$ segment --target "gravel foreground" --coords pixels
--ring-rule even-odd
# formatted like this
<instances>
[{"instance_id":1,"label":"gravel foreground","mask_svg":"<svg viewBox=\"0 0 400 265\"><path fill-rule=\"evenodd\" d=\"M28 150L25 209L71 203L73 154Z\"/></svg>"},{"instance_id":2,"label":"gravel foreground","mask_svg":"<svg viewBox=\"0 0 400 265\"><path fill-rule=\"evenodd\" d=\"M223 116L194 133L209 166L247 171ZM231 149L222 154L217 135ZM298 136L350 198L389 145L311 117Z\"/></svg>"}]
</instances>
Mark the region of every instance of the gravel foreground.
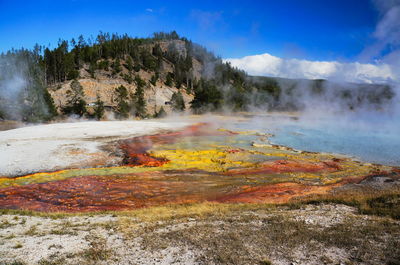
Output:
<instances>
[{"instance_id":1,"label":"gravel foreground","mask_svg":"<svg viewBox=\"0 0 400 265\"><path fill-rule=\"evenodd\" d=\"M187 216L172 216L162 219L162 212L152 210L144 216L155 215L155 219L143 219L127 214L105 214L68 216L51 216L47 217L7 214L0 216L0 264L283 264L399 264L400 256L400 222L387 217L380 217L358 214L356 208L340 204L321 204L317 205L306 205L293 209L283 206L250 210L245 207L239 210L223 212L212 210L210 214L190 216L190 210Z\"/></svg>"}]
</instances>

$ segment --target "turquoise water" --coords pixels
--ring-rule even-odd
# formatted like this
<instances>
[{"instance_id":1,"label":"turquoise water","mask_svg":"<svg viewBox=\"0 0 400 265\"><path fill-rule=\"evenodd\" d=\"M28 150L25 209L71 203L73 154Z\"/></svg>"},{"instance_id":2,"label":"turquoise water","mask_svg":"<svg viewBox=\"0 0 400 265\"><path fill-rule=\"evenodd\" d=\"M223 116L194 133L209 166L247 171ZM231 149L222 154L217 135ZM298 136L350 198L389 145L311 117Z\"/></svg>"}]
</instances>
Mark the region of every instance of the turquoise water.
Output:
<instances>
[{"instance_id":1,"label":"turquoise water","mask_svg":"<svg viewBox=\"0 0 400 265\"><path fill-rule=\"evenodd\" d=\"M353 157L362 161L387 165L400 166L400 118L375 115L371 115L367 114L362 116L349 116L344 118L340 116L318 117L298 117L281 115L257 116L249 121L235 125L241 129L252 129L275 134L269 139L273 143L287 146L301 150L342 154Z\"/></svg>"}]
</instances>

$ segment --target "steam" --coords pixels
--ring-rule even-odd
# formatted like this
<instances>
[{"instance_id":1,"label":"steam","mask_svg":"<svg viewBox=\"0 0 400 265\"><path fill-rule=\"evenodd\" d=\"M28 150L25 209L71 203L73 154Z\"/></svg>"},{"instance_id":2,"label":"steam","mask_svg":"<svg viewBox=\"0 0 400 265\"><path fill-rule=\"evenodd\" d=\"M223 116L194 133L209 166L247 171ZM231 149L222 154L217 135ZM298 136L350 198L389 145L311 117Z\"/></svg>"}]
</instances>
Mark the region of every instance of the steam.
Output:
<instances>
[{"instance_id":1,"label":"steam","mask_svg":"<svg viewBox=\"0 0 400 265\"><path fill-rule=\"evenodd\" d=\"M0 115L5 117L1 118L8 118L16 120L21 120L22 116L22 110L21 99L22 95L25 90L27 83L26 79L22 72L17 70L17 64L15 59L0 58ZM19 65L23 68L26 67L23 65Z\"/></svg>"},{"instance_id":2,"label":"steam","mask_svg":"<svg viewBox=\"0 0 400 265\"><path fill-rule=\"evenodd\" d=\"M38 121L45 118L48 113L47 106L44 97L44 86L42 82L40 73L39 66L32 62L33 58L30 57L22 50L15 53L0 56L0 118L24 121Z\"/></svg>"}]
</instances>

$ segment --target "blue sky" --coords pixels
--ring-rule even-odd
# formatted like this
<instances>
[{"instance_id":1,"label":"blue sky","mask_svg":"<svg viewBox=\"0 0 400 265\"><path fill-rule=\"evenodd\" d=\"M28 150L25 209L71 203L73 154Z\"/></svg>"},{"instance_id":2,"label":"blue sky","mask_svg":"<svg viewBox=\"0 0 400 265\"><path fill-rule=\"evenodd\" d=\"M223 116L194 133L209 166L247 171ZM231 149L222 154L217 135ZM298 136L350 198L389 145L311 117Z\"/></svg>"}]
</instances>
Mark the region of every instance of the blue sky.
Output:
<instances>
[{"instance_id":1,"label":"blue sky","mask_svg":"<svg viewBox=\"0 0 400 265\"><path fill-rule=\"evenodd\" d=\"M34 1L0 0L0 53L12 48L31 48L36 43L55 46L59 38L70 39L81 34L85 36L96 35L99 31L123 33L127 33L132 36L147 37L153 32L176 30L179 34L205 46L223 58L235 58L257 54L268 53L279 57L312 60L332 60L344 62L360 60L359 54L375 41L372 36L379 18L379 14L374 5L368 0L328 0L232 1L98 1L86 0L54 1L38 0Z\"/></svg>"}]
</instances>

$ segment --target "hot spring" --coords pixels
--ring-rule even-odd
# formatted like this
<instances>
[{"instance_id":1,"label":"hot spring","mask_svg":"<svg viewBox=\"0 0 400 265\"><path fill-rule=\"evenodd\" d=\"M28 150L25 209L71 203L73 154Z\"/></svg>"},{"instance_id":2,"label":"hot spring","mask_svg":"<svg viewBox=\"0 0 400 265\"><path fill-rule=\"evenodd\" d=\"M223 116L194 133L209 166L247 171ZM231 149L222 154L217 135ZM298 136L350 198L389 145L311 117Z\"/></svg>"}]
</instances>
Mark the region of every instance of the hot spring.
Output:
<instances>
[{"instance_id":1,"label":"hot spring","mask_svg":"<svg viewBox=\"0 0 400 265\"><path fill-rule=\"evenodd\" d=\"M387 117L383 115L379 115L375 114L361 116L356 115L352 116L333 116L287 115L282 114L260 115L256 115L250 120L232 125L232 129L236 127L242 129L251 128L258 131L273 134L270 138L270 142L275 144L287 146L300 150L307 151L332 153L346 155L365 162L375 163L393 166L400 166L400 120L395 117Z\"/></svg>"}]
</instances>

